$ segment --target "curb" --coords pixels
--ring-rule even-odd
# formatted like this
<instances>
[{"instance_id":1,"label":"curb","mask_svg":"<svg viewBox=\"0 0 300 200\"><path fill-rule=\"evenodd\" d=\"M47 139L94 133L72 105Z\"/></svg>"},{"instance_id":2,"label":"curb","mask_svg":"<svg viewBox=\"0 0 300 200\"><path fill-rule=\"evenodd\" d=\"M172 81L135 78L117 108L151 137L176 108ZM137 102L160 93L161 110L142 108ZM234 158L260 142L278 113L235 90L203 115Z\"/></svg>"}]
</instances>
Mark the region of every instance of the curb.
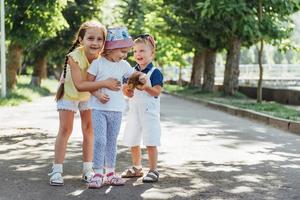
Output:
<instances>
[{"instance_id":1,"label":"curb","mask_svg":"<svg viewBox=\"0 0 300 200\"><path fill-rule=\"evenodd\" d=\"M300 122L289 120L279 118L264 114L254 111L246 109L244 109L232 106L214 102L206 100L194 98L195 97L187 97L176 94L172 94L164 91L163 93L169 95L180 98L197 103L201 103L201 104L217 110L223 111L232 115L233 115L246 118L260 122L271 126L277 128L294 133L299 134L300 136Z\"/></svg>"}]
</instances>

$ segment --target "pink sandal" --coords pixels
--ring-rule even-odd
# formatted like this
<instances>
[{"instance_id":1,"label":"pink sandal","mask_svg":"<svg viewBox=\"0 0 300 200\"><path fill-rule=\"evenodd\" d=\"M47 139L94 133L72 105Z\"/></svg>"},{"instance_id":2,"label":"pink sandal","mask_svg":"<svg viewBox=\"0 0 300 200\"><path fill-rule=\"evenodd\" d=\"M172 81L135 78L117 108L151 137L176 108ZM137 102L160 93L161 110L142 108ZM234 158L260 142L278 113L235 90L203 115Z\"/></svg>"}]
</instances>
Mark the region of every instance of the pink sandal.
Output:
<instances>
[{"instance_id":1,"label":"pink sandal","mask_svg":"<svg viewBox=\"0 0 300 200\"><path fill-rule=\"evenodd\" d=\"M122 178L118 176L113 172L109 173L106 176L106 184L114 186L122 186L126 183L125 182Z\"/></svg>"},{"instance_id":2,"label":"pink sandal","mask_svg":"<svg viewBox=\"0 0 300 200\"><path fill-rule=\"evenodd\" d=\"M88 185L88 188L93 189L98 189L104 186L105 184L105 183L103 175L99 174L95 174Z\"/></svg>"}]
</instances>

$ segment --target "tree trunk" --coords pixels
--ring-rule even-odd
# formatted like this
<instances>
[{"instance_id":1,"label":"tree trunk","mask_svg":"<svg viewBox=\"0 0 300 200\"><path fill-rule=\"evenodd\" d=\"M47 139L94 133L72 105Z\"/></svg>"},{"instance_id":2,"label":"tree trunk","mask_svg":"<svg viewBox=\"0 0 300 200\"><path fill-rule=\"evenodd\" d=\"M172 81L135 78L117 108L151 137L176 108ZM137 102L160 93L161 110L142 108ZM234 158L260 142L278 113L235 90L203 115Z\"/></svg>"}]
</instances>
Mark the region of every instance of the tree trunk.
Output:
<instances>
[{"instance_id":1,"label":"tree trunk","mask_svg":"<svg viewBox=\"0 0 300 200\"><path fill-rule=\"evenodd\" d=\"M261 45L259 51L259 55L258 59L259 65L259 77L257 89L257 102L260 103L262 102L262 89L263 73L262 57L263 51L263 40L261 40Z\"/></svg>"},{"instance_id":2,"label":"tree trunk","mask_svg":"<svg viewBox=\"0 0 300 200\"><path fill-rule=\"evenodd\" d=\"M36 86L40 87L41 83L41 81L43 78L47 78L47 62L46 55L41 55L36 58L34 69L32 77L30 84Z\"/></svg>"},{"instance_id":3,"label":"tree trunk","mask_svg":"<svg viewBox=\"0 0 300 200\"><path fill-rule=\"evenodd\" d=\"M205 51L196 50L194 54L192 70L191 76L190 83L191 86L200 87L202 82L202 78L205 64L204 65L205 59Z\"/></svg>"},{"instance_id":4,"label":"tree trunk","mask_svg":"<svg viewBox=\"0 0 300 200\"><path fill-rule=\"evenodd\" d=\"M13 89L16 85L17 81L17 70L21 67L22 59L22 48L20 45L13 43L9 46L8 50L7 69L7 86L9 89Z\"/></svg>"},{"instance_id":5,"label":"tree trunk","mask_svg":"<svg viewBox=\"0 0 300 200\"><path fill-rule=\"evenodd\" d=\"M46 79L48 77L47 64L47 58L45 55L42 59L41 57L41 61L39 61L41 65L41 71L40 78L42 79Z\"/></svg>"},{"instance_id":6,"label":"tree trunk","mask_svg":"<svg viewBox=\"0 0 300 200\"><path fill-rule=\"evenodd\" d=\"M260 48L258 54L259 71L259 77L257 89L257 102L260 103L262 102L262 90L263 74L263 67L262 63L263 53L264 43L263 39L261 39L260 44ZM261 23L262 13L262 1L260 0L259 3L259 10L258 8L259 14L258 12L259 23Z\"/></svg>"},{"instance_id":7,"label":"tree trunk","mask_svg":"<svg viewBox=\"0 0 300 200\"><path fill-rule=\"evenodd\" d=\"M53 73L56 79L59 80L60 80L61 74L63 69L63 65L60 63L61 64L57 64L57 66L53 69Z\"/></svg>"},{"instance_id":8,"label":"tree trunk","mask_svg":"<svg viewBox=\"0 0 300 200\"><path fill-rule=\"evenodd\" d=\"M240 55L241 41L237 38L233 37L229 42L229 47L227 50L227 55L225 67L224 77L223 86L223 90L225 95L233 95L237 92L238 88L239 68L239 61Z\"/></svg>"},{"instance_id":9,"label":"tree trunk","mask_svg":"<svg viewBox=\"0 0 300 200\"><path fill-rule=\"evenodd\" d=\"M180 65L179 68L179 72L177 84L178 85L182 86L182 65Z\"/></svg>"},{"instance_id":10,"label":"tree trunk","mask_svg":"<svg viewBox=\"0 0 300 200\"><path fill-rule=\"evenodd\" d=\"M204 76L202 88L203 92L204 91L212 92L214 88L215 69L215 67L217 51L213 49L207 49L205 52L205 61Z\"/></svg>"}]
</instances>

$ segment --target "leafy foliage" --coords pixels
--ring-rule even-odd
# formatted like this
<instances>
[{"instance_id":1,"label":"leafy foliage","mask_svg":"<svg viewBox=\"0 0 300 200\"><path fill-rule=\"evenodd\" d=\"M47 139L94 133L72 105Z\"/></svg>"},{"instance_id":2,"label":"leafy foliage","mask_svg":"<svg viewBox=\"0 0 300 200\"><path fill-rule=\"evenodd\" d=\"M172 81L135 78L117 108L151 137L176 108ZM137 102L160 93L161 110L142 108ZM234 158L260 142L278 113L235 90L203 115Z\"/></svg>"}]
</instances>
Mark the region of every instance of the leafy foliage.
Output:
<instances>
[{"instance_id":1,"label":"leafy foliage","mask_svg":"<svg viewBox=\"0 0 300 200\"><path fill-rule=\"evenodd\" d=\"M162 0L147 0L143 1L137 0L125 0L121 5L122 12L121 10L122 15L121 19L119 23L125 24L128 28L131 34L135 37L143 33L149 33L153 35L157 43L156 60L159 66L170 65L174 64L183 66L187 64L183 56L186 52L186 48L182 44L184 40L168 33L168 26L165 21L161 14L161 13L165 12Z\"/></svg>"},{"instance_id":2,"label":"leafy foliage","mask_svg":"<svg viewBox=\"0 0 300 200\"><path fill-rule=\"evenodd\" d=\"M28 47L32 46L35 42L40 40L46 37L55 37L57 32L68 26L66 21L63 16L61 11L67 4L67 0L47 0L43 1L37 0L26 0L22 1L14 0L5 1L6 14L6 21L5 21L8 40L15 43Z\"/></svg>"},{"instance_id":3,"label":"leafy foliage","mask_svg":"<svg viewBox=\"0 0 300 200\"><path fill-rule=\"evenodd\" d=\"M49 53L49 60L50 64L54 66L59 65L63 63L64 57L71 45L76 33L83 22L88 20L95 19L101 21L101 7L103 0L76 0L74 1L69 1L62 13L68 25L68 28L61 30L56 33L56 37L50 38L46 38L38 42L35 47L31 49L32 53L35 55L39 54L44 53L44 54Z\"/></svg>"}]
</instances>

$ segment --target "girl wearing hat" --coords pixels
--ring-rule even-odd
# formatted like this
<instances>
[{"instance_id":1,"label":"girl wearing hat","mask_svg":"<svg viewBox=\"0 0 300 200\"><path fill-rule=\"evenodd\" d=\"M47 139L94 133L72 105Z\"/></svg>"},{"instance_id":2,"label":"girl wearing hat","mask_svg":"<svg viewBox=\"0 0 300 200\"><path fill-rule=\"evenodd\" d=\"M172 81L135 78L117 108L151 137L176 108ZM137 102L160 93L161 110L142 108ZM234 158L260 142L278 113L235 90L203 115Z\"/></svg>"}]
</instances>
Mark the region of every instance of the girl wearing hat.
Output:
<instances>
[{"instance_id":1,"label":"girl wearing hat","mask_svg":"<svg viewBox=\"0 0 300 200\"><path fill-rule=\"evenodd\" d=\"M89 101L89 104L92 108L92 123L94 134L94 162L93 166L95 174L89 184L89 188L101 188L104 184L115 185L124 185L124 180L115 173L117 138L120 128L122 116L122 112L124 111L126 106L124 97L122 91L115 91L103 88L94 92ZM127 55L128 52L133 45L133 41L125 27L109 28L108 33L103 53L101 57L93 61L88 71L88 80L93 81L99 81L107 79L109 76L117 79L121 82L123 82L132 74L134 70L127 61L123 60Z\"/></svg>"}]
</instances>

